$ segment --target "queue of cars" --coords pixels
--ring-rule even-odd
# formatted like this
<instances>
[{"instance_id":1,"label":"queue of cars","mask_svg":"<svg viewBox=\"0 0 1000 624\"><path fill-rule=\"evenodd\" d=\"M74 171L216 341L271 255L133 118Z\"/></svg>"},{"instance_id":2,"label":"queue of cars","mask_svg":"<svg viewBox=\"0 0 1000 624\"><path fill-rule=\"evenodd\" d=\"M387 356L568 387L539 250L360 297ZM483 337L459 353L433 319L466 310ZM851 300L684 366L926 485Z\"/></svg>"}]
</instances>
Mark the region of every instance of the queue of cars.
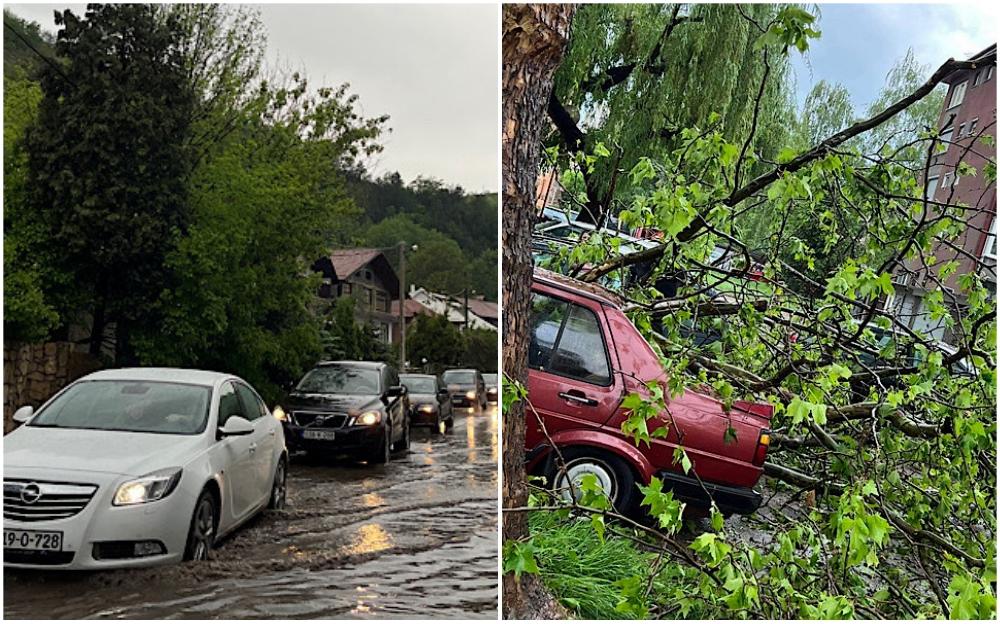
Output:
<instances>
[{"instance_id":1,"label":"queue of cars","mask_svg":"<svg viewBox=\"0 0 1000 624\"><path fill-rule=\"evenodd\" d=\"M65 387L36 410L25 405L12 416L19 427L4 437L3 514L4 565L25 568L87 570L143 566L207 559L215 543L266 508L279 509L285 506L287 473L291 451L331 457L346 454L376 465L409 448L410 427L426 425L446 432L454 423L453 406L469 402L462 389L451 390L435 375L399 375L390 364L371 362L322 362L308 372L273 413L250 384L233 375L195 370L156 368L112 369L89 374ZM477 385L473 407L488 393L478 371L471 371Z\"/></svg>"}]
</instances>

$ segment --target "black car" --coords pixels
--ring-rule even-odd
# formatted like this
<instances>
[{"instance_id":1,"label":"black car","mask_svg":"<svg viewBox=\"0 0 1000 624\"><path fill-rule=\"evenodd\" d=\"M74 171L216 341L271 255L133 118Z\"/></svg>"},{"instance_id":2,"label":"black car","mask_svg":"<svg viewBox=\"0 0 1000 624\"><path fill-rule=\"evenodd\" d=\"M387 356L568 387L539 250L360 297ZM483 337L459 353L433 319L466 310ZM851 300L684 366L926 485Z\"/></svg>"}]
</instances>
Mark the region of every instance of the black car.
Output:
<instances>
[{"instance_id":1,"label":"black car","mask_svg":"<svg viewBox=\"0 0 1000 624\"><path fill-rule=\"evenodd\" d=\"M396 370L388 364L375 362L342 361L320 363L307 373L289 394L284 406L275 409L275 415L283 422L286 442L290 450L299 450L311 455L330 457L347 453L371 463L387 463L392 452L402 452L409 448L409 404L406 387L401 384Z\"/></svg>"},{"instance_id":2,"label":"black car","mask_svg":"<svg viewBox=\"0 0 1000 624\"><path fill-rule=\"evenodd\" d=\"M453 406L458 406L485 409L487 402L485 382L477 369L454 369L443 372L442 378L451 396Z\"/></svg>"},{"instance_id":3,"label":"black car","mask_svg":"<svg viewBox=\"0 0 1000 624\"><path fill-rule=\"evenodd\" d=\"M498 403L499 384L498 379L498 375L495 373L483 373L482 376L486 385L487 399L489 403L496 404Z\"/></svg>"},{"instance_id":4,"label":"black car","mask_svg":"<svg viewBox=\"0 0 1000 624\"><path fill-rule=\"evenodd\" d=\"M411 407L410 418L411 426L429 426L435 431L439 431L443 422L447 432L453 428L454 420L452 405L448 391L441 379L437 375L421 374L404 374L399 376L402 382L407 388L407 394Z\"/></svg>"}]
</instances>

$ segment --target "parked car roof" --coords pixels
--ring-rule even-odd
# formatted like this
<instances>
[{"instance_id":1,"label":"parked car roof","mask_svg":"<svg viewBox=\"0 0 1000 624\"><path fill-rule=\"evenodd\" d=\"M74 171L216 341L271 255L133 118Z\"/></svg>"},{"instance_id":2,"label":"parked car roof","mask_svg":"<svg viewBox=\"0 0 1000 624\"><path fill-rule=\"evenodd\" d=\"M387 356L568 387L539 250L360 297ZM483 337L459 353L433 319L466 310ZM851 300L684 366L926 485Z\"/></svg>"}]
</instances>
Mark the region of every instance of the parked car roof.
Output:
<instances>
[{"instance_id":1,"label":"parked car roof","mask_svg":"<svg viewBox=\"0 0 1000 624\"><path fill-rule=\"evenodd\" d=\"M610 291L596 284L582 281L540 268L535 268L534 273L535 280L552 286L571 291L609 305L620 307L622 303L619 297Z\"/></svg>"},{"instance_id":2,"label":"parked car roof","mask_svg":"<svg viewBox=\"0 0 1000 624\"><path fill-rule=\"evenodd\" d=\"M210 371L175 368L137 367L133 368L105 369L84 376L82 380L124 380L147 381L166 381L204 385L213 385L219 382L237 377L233 375Z\"/></svg>"},{"instance_id":3,"label":"parked car roof","mask_svg":"<svg viewBox=\"0 0 1000 624\"><path fill-rule=\"evenodd\" d=\"M388 365L383 362L359 361L354 361L346 360L344 361L322 361L317 364L317 366L339 365L350 366L358 368L364 368L377 369Z\"/></svg>"}]
</instances>

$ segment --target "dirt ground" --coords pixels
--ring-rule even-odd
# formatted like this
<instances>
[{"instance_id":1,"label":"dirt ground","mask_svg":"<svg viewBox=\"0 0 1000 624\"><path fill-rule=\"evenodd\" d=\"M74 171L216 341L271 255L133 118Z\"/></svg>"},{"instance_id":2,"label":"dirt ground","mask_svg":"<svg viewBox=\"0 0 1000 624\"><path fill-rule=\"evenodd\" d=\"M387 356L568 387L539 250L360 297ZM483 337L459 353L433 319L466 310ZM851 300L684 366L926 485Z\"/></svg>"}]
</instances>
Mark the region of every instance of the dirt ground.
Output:
<instances>
[{"instance_id":1,"label":"dirt ground","mask_svg":"<svg viewBox=\"0 0 1000 624\"><path fill-rule=\"evenodd\" d=\"M495 408L483 413L457 410L454 431L444 436L415 428L410 452L404 457L397 456L384 468L344 462L329 464L293 460L288 481L288 508L263 514L217 546L210 561L148 569L94 573L27 572L4 569L4 618L472 618L497 619L497 498L498 416Z\"/></svg>"}]
</instances>

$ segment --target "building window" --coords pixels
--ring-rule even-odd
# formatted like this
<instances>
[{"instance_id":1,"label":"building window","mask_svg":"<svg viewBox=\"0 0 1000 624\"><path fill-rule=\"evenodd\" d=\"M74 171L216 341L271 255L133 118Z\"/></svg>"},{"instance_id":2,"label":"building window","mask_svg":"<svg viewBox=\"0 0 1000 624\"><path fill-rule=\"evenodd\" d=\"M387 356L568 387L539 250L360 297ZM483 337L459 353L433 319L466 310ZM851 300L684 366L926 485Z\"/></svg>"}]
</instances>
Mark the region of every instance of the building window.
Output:
<instances>
[{"instance_id":1,"label":"building window","mask_svg":"<svg viewBox=\"0 0 1000 624\"><path fill-rule=\"evenodd\" d=\"M990 232L988 233L984 247L983 253L983 257L992 259L996 262L997 252L997 227L996 218L994 218L991 224Z\"/></svg>"},{"instance_id":2,"label":"building window","mask_svg":"<svg viewBox=\"0 0 1000 624\"><path fill-rule=\"evenodd\" d=\"M925 200L933 200L937 189L938 183L938 177L936 176L928 179L926 187L926 191Z\"/></svg>"},{"instance_id":3,"label":"building window","mask_svg":"<svg viewBox=\"0 0 1000 624\"><path fill-rule=\"evenodd\" d=\"M987 82L988 81L992 78L994 69L994 66L990 65L986 70L986 76L983 82Z\"/></svg>"},{"instance_id":4,"label":"building window","mask_svg":"<svg viewBox=\"0 0 1000 624\"><path fill-rule=\"evenodd\" d=\"M941 132L939 139L943 143L947 146L947 145L952 139L954 131L954 126L949 126Z\"/></svg>"},{"instance_id":5,"label":"building window","mask_svg":"<svg viewBox=\"0 0 1000 624\"><path fill-rule=\"evenodd\" d=\"M975 133L976 127L978 123L978 118L976 118L968 122L968 135L972 135Z\"/></svg>"},{"instance_id":6,"label":"building window","mask_svg":"<svg viewBox=\"0 0 1000 624\"><path fill-rule=\"evenodd\" d=\"M964 81L953 88L951 99L948 107L951 108L961 105L964 100L965 93L968 85L968 81Z\"/></svg>"},{"instance_id":7,"label":"building window","mask_svg":"<svg viewBox=\"0 0 1000 624\"><path fill-rule=\"evenodd\" d=\"M372 278L372 274L371 270L365 270L364 275L366 280L371 280Z\"/></svg>"},{"instance_id":8,"label":"building window","mask_svg":"<svg viewBox=\"0 0 1000 624\"><path fill-rule=\"evenodd\" d=\"M352 292L352 285L349 283L343 283L342 286L342 294L345 295L350 295Z\"/></svg>"},{"instance_id":9,"label":"building window","mask_svg":"<svg viewBox=\"0 0 1000 624\"><path fill-rule=\"evenodd\" d=\"M980 80L985 76L985 70L980 70L974 75L973 84L972 86L975 87L979 85L984 80Z\"/></svg>"},{"instance_id":10,"label":"building window","mask_svg":"<svg viewBox=\"0 0 1000 624\"><path fill-rule=\"evenodd\" d=\"M956 138L960 138L964 136L965 136L965 131L966 125L967 124L964 123L960 124Z\"/></svg>"},{"instance_id":11,"label":"building window","mask_svg":"<svg viewBox=\"0 0 1000 624\"><path fill-rule=\"evenodd\" d=\"M940 183L941 188L947 188L950 184L951 177L952 173L945 173L941 180L941 185Z\"/></svg>"}]
</instances>

